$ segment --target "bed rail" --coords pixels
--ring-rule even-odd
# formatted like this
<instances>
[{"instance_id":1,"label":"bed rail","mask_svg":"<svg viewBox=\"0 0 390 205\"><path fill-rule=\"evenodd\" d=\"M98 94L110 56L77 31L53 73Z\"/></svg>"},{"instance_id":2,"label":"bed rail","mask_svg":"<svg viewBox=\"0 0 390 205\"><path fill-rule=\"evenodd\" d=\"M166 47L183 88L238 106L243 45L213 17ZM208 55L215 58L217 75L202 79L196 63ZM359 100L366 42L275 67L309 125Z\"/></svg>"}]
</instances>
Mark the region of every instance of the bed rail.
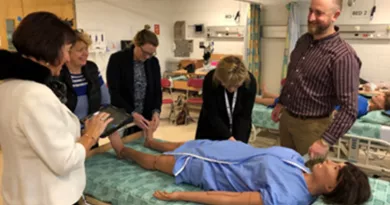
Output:
<instances>
[{"instance_id":1,"label":"bed rail","mask_svg":"<svg viewBox=\"0 0 390 205\"><path fill-rule=\"evenodd\" d=\"M390 142L379 139L372 138L347 134L337 141L339 142L332 146L333 150L334 156L329 156L329 158L335 161L344 162L352 162L356 165L364 169L370 170L382 175L390 176L390 171L389 167L385 167L383 162L379 163L387 157L389 153L390 149Z\"/></svg>"},{"instance_id":2,"label":"bed rail","mask_svg":"<svg viewBox=\"0 0 390 205\"><path fill-rule=\"evenodd\" d=\"M390 177L390 163L387 168L383 162L385 158L389 156L390 150L390 142L380 139L366 137L353 135L349 134L345 134L342 138L340 138L336 144L332 146L332 148L328 158L335 161L340 162L352 162L357 166L369 172L374 172L376 175ZM257 127L252 124L252 129L250 138L248 142L253 143L256 139L258 134L263 130L274 131L266 128ZM274 140L276 140L275 145L279 145L279 136Z\"/></svg>"}]
</instances>

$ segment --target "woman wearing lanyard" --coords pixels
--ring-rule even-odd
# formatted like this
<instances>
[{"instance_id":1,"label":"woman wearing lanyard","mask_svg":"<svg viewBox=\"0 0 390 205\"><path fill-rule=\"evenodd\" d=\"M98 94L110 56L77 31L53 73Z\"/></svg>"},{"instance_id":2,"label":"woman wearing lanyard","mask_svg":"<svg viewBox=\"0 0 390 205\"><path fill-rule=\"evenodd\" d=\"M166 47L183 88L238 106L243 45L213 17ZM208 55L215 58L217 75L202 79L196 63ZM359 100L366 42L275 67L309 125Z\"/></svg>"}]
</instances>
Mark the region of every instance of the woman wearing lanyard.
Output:
<instances>
[{"instance_id":1,"label":"woman wearing lanyard","mask_svg":"<svg viewBox=\"0 0 390 205\"><path fill-rule=\"evenodd\" d=\"M251 117L255 99L257 86L255 78L247 69L243 63L238 57L233 56L229 56L222 59L215 70L209 72L204 79L203 88L203 103L198 123L196 135L196 139L225 140L231 138L247 143L249 138L251 127Z\"/></svg>"}]
</instances>

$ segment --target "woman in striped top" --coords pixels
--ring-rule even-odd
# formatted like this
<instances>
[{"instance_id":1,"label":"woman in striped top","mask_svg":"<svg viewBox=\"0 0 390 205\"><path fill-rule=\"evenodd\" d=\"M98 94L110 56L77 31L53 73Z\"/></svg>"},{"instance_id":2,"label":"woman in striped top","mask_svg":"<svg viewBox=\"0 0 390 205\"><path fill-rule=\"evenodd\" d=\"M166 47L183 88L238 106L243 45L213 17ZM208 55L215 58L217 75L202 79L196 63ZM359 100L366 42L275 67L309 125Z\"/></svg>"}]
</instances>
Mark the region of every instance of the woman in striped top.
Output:
<instances>
[{"instance_id":1,"label":"woman in striped top","mask_svg":"<svg viewBox=\"0 0 390 205\"><path fill-rule=\"evenodd\" d=\"M77 32L77 39L70 51L70 61L65 64L60 76L60 80L66 84L67 90L67 97L66 106L80 119L99 110L103 106L110 104L110 96L107 88L97 66L94 62L87 60L89 54L88 49L91 43L91 41L88 35L82 32Z\"/></svg>"}]
</instances>

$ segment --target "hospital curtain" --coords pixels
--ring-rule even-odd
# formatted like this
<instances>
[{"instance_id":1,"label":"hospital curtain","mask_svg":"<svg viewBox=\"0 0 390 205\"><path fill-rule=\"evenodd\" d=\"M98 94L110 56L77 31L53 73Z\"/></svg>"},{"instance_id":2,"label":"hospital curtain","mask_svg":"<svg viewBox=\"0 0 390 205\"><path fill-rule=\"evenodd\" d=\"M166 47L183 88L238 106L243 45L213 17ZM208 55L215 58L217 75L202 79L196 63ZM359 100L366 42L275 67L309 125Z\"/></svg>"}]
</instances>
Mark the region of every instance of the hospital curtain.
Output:
<instances>
[{"instance_id":1,"label":"hospital curtain","mask_svg":"<svg viewBox=\"0 0 390 205\"><path fill-rule=\"evenodd\" d=\"M254 76L257 82L258 86L258 91L260 91L259 87L261 79L261 63L260 56L261 58L260 48L261 50L260 41L260 36L261 38L260 31L261 33L260 26L260 5L256 4L251 4L249 8L247 19L245 42L246 47L245 56L245 60L247 64L249 70Z\"/></svg>"},{"instance_id":2,"label":"hospital curtain","mask_svg":"<svg viewBox=\"0 0 390 205\"><path fill-rule=\"evenodd\" d=\"M291 53L294 48L297 41L300 36L300 22L298 13L299 11L299 4L296 2L292 2L288 4L287 3L286 7L289 13L288 18L288 25L285 43L284 56L283 60L282 75L282 79L286 77L290 56Z\"/></svg>"}]
</instances>

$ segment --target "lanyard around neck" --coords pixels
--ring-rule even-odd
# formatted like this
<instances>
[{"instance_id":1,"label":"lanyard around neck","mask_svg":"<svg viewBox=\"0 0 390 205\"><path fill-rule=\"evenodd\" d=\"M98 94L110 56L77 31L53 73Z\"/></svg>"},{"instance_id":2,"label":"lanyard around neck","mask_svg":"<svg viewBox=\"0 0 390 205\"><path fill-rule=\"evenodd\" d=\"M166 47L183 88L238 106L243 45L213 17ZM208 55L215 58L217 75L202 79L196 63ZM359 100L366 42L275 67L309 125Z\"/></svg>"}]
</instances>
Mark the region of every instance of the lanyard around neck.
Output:
<instances>
[{"instance_id":1,"label":"lanyard around neck","mask_svg":"<svg viewBox=\"0 0 390 205\"><path fill-rule=\"evenodd\" d=\"M234 93L232 101L232 107L230 107L230 105L227 94L227 92L225 89L225 100L227 111L227 115L228 113L230 127L229 128L231 134L233 134L232 131L233 119L233 115L236 103L237 97L237 89Z\"/></svg>"}]
</instances>

